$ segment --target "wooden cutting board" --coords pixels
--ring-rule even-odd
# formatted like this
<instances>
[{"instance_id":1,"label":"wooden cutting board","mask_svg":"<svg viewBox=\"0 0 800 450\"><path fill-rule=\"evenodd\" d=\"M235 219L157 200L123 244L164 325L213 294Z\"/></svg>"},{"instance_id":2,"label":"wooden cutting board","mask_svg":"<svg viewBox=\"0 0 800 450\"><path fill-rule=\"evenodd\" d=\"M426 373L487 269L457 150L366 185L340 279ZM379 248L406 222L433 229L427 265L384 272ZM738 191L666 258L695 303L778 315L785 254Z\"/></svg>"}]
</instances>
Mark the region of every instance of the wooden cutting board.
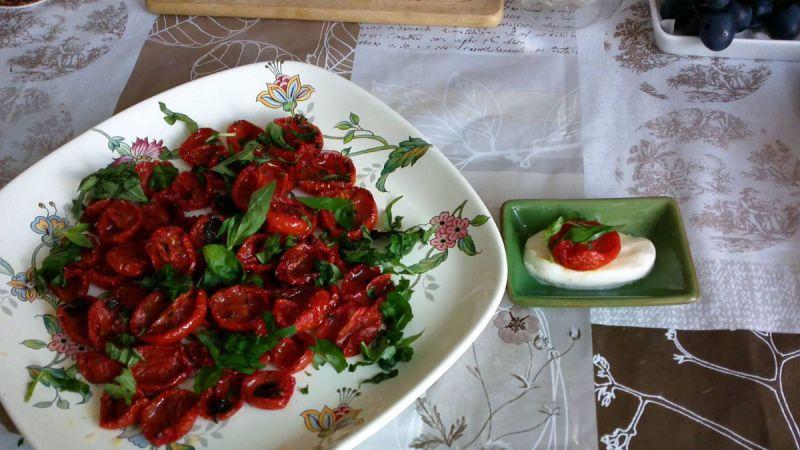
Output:
<instances>
[{"instance_id":1,"label":"wooden cutting board","mask_svg":"<svg viewBox=\"0 0 800 450\"><path fill-rule=\"evenodd\" d=\"M146 0L148 10L155 13L168 14L291 19L339 21L350 22L482 27L493 27L500 23L503 13L503 0Z\"/></svg>"}]
</instances>

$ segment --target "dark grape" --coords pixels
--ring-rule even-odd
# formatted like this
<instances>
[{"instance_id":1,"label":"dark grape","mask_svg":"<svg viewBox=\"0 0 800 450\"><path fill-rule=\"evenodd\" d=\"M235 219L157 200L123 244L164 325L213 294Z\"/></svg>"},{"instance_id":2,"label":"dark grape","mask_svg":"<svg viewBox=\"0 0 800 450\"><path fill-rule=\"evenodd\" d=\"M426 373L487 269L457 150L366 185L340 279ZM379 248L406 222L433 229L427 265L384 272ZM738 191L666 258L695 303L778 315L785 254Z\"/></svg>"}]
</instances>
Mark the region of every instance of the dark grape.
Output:
<instances>
[{"instance_id":1,"label":"dark grape","mask_svg":"<svg viewBox=\"0 0 800 450\"><path fill-rule=\"evenodd\" d=\"M685 0L664 0L660 7L659 13L662 19L676 19L680 16L683 15L687 7Z\"/></svg>"},{"instance_id":2,"label":"dark grape","mask_svg":"<svg viewBox=\"0 0 800 450\"><path fill-rule=\"evenodd\" d=\"M773 8L773 0L752 0L751 7L752 9L753 19L759 21L770 14Z\"/></svg>"},{"instance_id":3,"label":"dark grape","mask_svg":"<svg viewBox=\"0 0 800 450\"><path fill-rule=\"evenodd\" d=\"M696 14L689 14L680 16L676 20L674 29L677 34L691 36L697 36L699 32L700 24L699 16Z\"/></svg>"},{"instance_id":4,"label":"dark grape","mask_svg":"<svg viewBox=\"0 0 800 450\"><path fill-rule=\"evenodd\" d=\"M728 47L731 43L735 35L736 25L733 15L728 11L708 11L701 15L700 20L700 25L699 36L704 45L708 48L714 51L720 51Z\"/></svg>"},{"instance_id":5,"label":"dark grape","mask_svg":"<svg viewBox=\"0 0 800 450\"><path fill-rule=\"evenodd\" d=\"M734 17L736 25L736 32L740 32L743 31L749 27L752 21L752 9L750 6L739 0L733 0L730 4L730 10Z\"/></svg>"},{"instance_id":6,"label":"dark grape","mask_svg":"<svg viewBox=\"0 0 800 450\"><path fill-rule=\"evenodd\" d=\"M726 8L729 4L731 0L707 0L707 7L712 10L721 10Z\"/></svg>"},{"instance_id":7,"label":"dark grape","mask_svg":"<svg viewBox=\"0 0 800 450\"><path fill-rule=\"evenodd\" d=\"M788 40L793 40L800 32L800 7L796 4L789 4L788 6L774 10L769 22L769 31L771 36L775 39Z\"/></svg>"}]
</instances>

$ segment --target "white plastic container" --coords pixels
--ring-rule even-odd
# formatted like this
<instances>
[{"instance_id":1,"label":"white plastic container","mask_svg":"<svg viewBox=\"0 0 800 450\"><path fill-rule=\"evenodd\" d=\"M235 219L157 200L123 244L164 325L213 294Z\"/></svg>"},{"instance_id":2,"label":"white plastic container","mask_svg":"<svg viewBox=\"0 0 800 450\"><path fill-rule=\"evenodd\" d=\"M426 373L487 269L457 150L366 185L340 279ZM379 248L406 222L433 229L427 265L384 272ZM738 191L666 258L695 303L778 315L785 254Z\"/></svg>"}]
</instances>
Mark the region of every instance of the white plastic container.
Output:
<instances>
[{"instance_id":1,"label":"white plastic container","mask_svg":"<svg viewBox=\"0 0 800 450\"><path fill-rule=\"evenodd\" d=\"M665 52L680 55L719 57L746 59L754 59L800 61L800 39L790 40L773 40L768 38L765 33L753 33L749 31L738 33L729 47L721 51L712 51L704 46L699 37L674 35L667 32L662 25L659 9L662 0L649 0L655 40L658 47ZM668 21L664 21L666 26L672 24Z\"/></svg>"}]
</instances>

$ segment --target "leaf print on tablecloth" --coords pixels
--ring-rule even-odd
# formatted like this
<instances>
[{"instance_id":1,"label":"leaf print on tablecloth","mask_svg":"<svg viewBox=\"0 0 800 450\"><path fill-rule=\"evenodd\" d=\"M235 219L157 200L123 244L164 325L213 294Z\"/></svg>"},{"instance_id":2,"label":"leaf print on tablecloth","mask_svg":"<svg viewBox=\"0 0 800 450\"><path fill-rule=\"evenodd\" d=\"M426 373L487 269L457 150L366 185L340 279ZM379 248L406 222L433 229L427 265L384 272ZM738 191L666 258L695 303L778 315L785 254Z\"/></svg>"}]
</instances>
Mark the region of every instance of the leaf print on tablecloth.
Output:
<instances>
[{"instance_id":1,"label":"leaf print on tablecloth","mask_svg":"<svg viewBox=\"0 0 800 450\"><path fill-rule=\"evenodd\" d=\"M463 436L466 426L465 419L463 415L448 427L444 423L436 405L431 405L429 401L423 397L416 400L416 410L425 425L434 430L433 432L426 432L416 437L408 446L412 448L430 450L434 449L442 445L451 448L454 442Z\"/></svg>"},{"instance_id":2,"label":"leaf print on tablecloth","mask_svg":"<svg viewBox=\"0 0 800 450\"><path fill-rule=\"evenodd\" d=\"M744 63L734 65L728 64L721 58L711 58L710 64L706 61L700 64L690 64L679 69L678 73L667 79L667 86L682 92L690 102L729 102L741 99L757 91L766 81L771 74L771 70L766 65L759 65L747 70L748 65Z\"/></svg>"},{"instance_id":3,"label":"leaf print on tablecloth","mask_svg":"<svg viewBox=\"0 0 800 450\"><path fill-rule=\"evenodd\" d=\"M17 166L17 162L13 157L9 156L4 157L0 158L0 189L4 186L19 173L22 171L22 168Z\"/></svg>"},{"instance_id":4,"label":"leaf print on tablecloth","mask_svg":"<svg viewBox=\"0 0 800 450\"><path fill-rule=\"evenodd\" d=\"M148 41L168 46L191 48L200 48L215 44L231 38L247 30L258 22L258 19L227 18L219 17L180 16L168 15L159 15L153 25L151 29Z\"/></svg>"},{"instance_id":5,"label":"leaf print on tablecloth","mask_svg":"<svg viewBox=\"0 0 800 450\"><path fill-rule=\"evenodd\" d=\"M57 0L52 2L53 5L69 10L75 10L86 4L91 4L99 2L101 0Z\"/></svg>"},{"instance_id":6,"label":"leaf print on tablecloth","mask_svg":"<svg viewBox=\"0 0 800 450\"><path fill-rule=\"evenodd\" d=\"M729 192L731 188L732 177L726 169L722 160L712 155L704 155L707 160L680 157L677 152L669 149L669 143L642 139L630 148L627 164L633 166L632 171L631 182L627 190L630 194L638 196L647 196L666 195L674 197L682 201L688 201L694 196L705 193L722 194Z\"/></svg>"},{"instance_id":7,"label":"leaf print on tablecloth","mask_svg":"<svg viewBox=\"0 0 800 450\"><path fill-rule=\"evenodd\" d=\"M654 86L647 82L642 82L639 87L641 91L659 99L665 100L669 97L663 94L658 92Z\"/></svg>"},{"instance_id":8,"label":"leaf print on tablecloth","mask_svg":"<svg viewBox=\"0 0 800 450\"><path fill-rule=\"evenodd\" d=\"M45 45L29 49L22 55L9 59L9 65L14 74L14 81L41 81L60 77L77 71L89 65L107 53L111 49L107 44L97 45L83 41L79 37L72 36L55 45Z\"/></svg>"},{"instance_id":9,"label":"leaf print on tablecloth","mask_svg":"<svg viewBox=\"0 0 800 450\"><path fill-rule=\"evenodd\" d=\"M269 43L249 40L229 41L220 43L211 50L196 60L191 70L191 80L234 67L257 62L273 61L300 60L295 55L275 45Z\"/></svg>"},{"instance_id":10,"label":"leaf print on tablecloth","mask_svg":"<svg viewBox=\"0 0 800 450\"><path fill-rule=\"evenodd\" d=\"M44 118L37 120L27 127L27 132L26 136L23 140L13 142L13 146L27 156L27 162L31 163L48 154L72 139L74 135L72 117L69 111L64 110L63 112L54 113Z\"/></svg>"},{"instance_id":11,"label":"leaf print on tablecloth","mask_svg":"<svg viewBox=\"0 0 800 450\"><path fill-rule=\"evenodd\" d=\"M128 11L125 3L121 2L117 5L109 5L102 9L96 10L89 14L85 23L77 26L76 29L102 35L111 35L117 38L121 38L125 32L128 18ZM114 40L110 36L107 40Z\"/></svg>"},{"instance_id":12,"label":"leaf print on tablecloth","mask_svg":"<svg viewBox=\"0 0 800 450\"><path fill-rule=\"evenodd\" d=\"M318 43L316 49L311 53L307 55L305 61L318 66L335 73L349 78L352 70L355 54L358 30L357 25L353 24L337 22L323 22Z\"/></svg>"},{"instance_id":13,"label":"leaf print on tablecloth","mask_svg":"<svg viewBox=\"0 0 800 450\"><path fill-rule=\"evenodd\" d=\"M29 88L19 88L15 86L0 87L0 121L9 124L14 122L23 115L32 114L50 108L50 98L48 93L37 89Z\"/></svg>"},{"instance_id":14,"label":"leaf print on tablecloth","mask_svg":"<svg viewBox=\"0 0 800 450\"><path fill-rule=\"evenodd\" d=\"M17 47L34 43L42 43L53 42L64 29L63 25L65 18L59 15L55 15L51 16L49 21L45 21L40 17L30 12L20 12L12 10L0 10L0 23L2 23L2 27L0 27L0 48L8 48Z\"/></svg>"},{"instance_id":15,"label":"leaf print on tablecloth","mask_svg":"<svg viewBox=\"0 0 800 450\"><path fill-rule=\"evenodd\" d=\"M690 218L691 223L698 228L708 228L715 232L710 235L711 241L721 250L732 252L748 252L762 250L780 243L793 236L800 227L800 203L785 203L779 199L763 199L759 191L748 187L740 192L738 198L734 200L717 199L710 203L704 205L703 210Z\"/></svg>"},{"instance_id":16,"label":"leaf print on tablecloth","mask_svg":"<svg viewBox=\"0 0 800 450\"><path fill-rule=\"evenodd\" d=\"M698 108L691 108L674 111L649 121L642 126L655 138L673 140L679 143L684 144L700 140L706 143L722 149L727 149L731 141L742 140L751 136L752 132L748 129L743 120L726 112L717 110L706 110Z\"/></svg>"},{"instance_id":17,"label":"leaf print on tablecloth","mask_svg":"<svg viewBox=\"0 0 800 450\"><path fill-rule=\"evenodd\" d=\"M773 183L776 185L792 189L791 195L796 196L800 196L800 160L784 142L777 140L774 144L768 143L763 144L760 150L752 152L748 159L752 164L752 170L743 174L758 181Z\"/></svg>"},{"instance_id":18,"label":"leaf print on tablecloth","mask_svg":"<svg viewBox=\"0 0 800 450\"><path fill-rule=\"evenodd\" d=\"M649 8L647 2L637 2L624 11L632 11L632 17L625 18L622 22L617 24L613 37L619 39L615 59L621 67L631 70L638 75L656 68L664 67L681 59L677 56L661 52L656 46L652 38L652 27L649 14Z\"/></svg>"}]
</instances>

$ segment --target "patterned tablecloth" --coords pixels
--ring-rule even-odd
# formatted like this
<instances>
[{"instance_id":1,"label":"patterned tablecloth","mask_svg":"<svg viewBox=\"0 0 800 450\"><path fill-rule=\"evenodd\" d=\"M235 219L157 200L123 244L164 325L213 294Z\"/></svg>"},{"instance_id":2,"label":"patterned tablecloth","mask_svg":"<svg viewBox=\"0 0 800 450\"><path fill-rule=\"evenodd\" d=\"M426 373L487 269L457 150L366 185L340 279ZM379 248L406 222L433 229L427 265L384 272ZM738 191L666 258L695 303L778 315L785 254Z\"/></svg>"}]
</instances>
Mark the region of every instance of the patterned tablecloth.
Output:
<instances>
[{"instance_id":1,"label":"patterned tablecloth","mask_svg":"<svg viewBox=\"0 0 800 450\"><path fill-rule=\"evenodd\" d=\"M800 205L800 64L677 57L661 53L653 46L646 3L628 0L612 19L576 34L570 31L571 15L557 11L524 11L510 0L502 26L488 30L150 15L136 0L52 0L33 8L0 11L0 103L0 185L77 134L119 110L178 84L235 66L278 59L310 62L349 78L389 104L421 129L467 177L495 215L507 198L624 195L672 195L681 201L705 297L691 307L591 310L523 309L505 299L489 325L464 356L415 404L363 444L360 448L548 448L654 449L659 448L800 448L800 428L796 423L800 346L797 334L800 315L799 249ZM0 280L0 319L26 307L18 273ZM0 435L0 448L27 446L6 417Z\"/></svg>"}]
</instances>

